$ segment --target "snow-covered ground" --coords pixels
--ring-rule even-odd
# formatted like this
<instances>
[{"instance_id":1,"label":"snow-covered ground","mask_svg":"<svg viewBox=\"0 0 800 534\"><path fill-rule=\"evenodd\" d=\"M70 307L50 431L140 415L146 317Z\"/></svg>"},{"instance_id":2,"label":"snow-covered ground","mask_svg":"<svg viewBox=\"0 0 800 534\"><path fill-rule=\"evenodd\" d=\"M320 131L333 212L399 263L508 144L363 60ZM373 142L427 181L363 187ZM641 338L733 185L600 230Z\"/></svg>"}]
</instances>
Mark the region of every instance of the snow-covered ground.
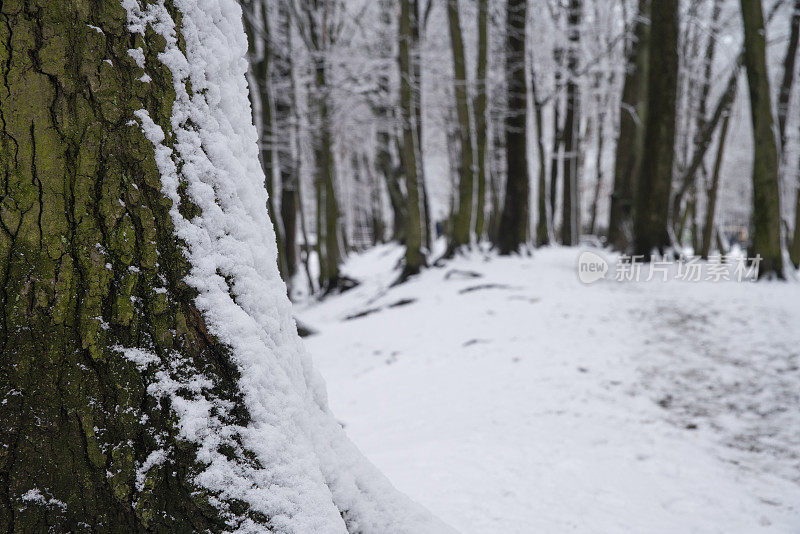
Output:
<instances>
[{"instance_id":1,"label":"snow-covered ground","mask_svg":"<svg viewBox=\"0 0 800 534\"><path fill-rule=\"evenodd\" d=\"M350 259L344 271L363 283L345 294L296 308L297 316L320 333L305 340L327 382L331 408L355 443L400 489L463 533L800 533L800 285L775 283L579 283L576 273L577 249L543 249L528 258L469 257L455 259L400 286L390 287L402 250L387 244Z\"/></svg>"}]
</instances>

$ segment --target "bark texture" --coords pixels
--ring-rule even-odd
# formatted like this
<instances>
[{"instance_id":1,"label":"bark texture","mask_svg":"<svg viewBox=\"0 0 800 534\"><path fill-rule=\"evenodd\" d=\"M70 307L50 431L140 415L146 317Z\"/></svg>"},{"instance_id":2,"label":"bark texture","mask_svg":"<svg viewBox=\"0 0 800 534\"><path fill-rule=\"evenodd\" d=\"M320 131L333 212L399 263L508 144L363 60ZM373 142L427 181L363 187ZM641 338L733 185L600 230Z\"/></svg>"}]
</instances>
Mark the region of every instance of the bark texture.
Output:
<instances>
[{"instance_id":1,"label":"bark texture","mask_svg":"<svg viewBox=\"0 0 800 534\"><path fill-rule=\"evenodd\" d=\"M153 377L125 358L117 347L143 347L163 360L178 354L187 364L212 376L214 394L233 403L232 418L241 425L249 418L236 391L236 373L223 347L209 334L193 302L195 293L182 281L189 269L169 216L170 201L163 196L152 145L132 119L134 111L145 108L171 140L172 76L156 57L164 48L164 40L148 29L144 37L128 33L125 10L115 1L4 0L0 5L1 136L0 141L0 313L0 529L4 532L176 532L219 531L226 528L218 510L209 504L210 494L189 482L199 469L192 446L177 439L176 419L167 400L157 401L145 390ZM137 482L137 467L156 449L168 450L166 461L145 471ZM127 50L138 47L143 49L150 83L141 80L143 73ZM188 217L195 210L187 199L181 208ZM169 7L178 26L181 16ZM238 503L226 503L248 515ZM42 498L29 498L35 489Z\"/></svg>"}]
</instances>

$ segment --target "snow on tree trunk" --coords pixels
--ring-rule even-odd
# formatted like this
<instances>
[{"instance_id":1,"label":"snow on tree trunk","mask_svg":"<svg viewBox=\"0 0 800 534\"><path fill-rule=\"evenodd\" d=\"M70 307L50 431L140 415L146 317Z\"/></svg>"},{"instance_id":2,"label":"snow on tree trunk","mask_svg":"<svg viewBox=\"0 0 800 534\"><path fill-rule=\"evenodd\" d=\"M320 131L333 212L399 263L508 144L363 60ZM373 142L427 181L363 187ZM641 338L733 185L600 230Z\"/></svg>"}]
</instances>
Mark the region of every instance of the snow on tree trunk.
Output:
<instances>
[{"instance_id":1,"label":"snow on tree trunk","mask_svg":"<svg viewBox=\"0 0 800 534\"><path fill-rule=\"evenodd\" d=\"M285 288L278 275L276 239L266 209L266 195L245 79L247 44L236 0L57 2L3 2L0 59L4 75L0 152L3 167L0 212L0 277L3 281L0 374L0 526L3 531L178 531L318 533L351 532L443 532L449 530L400 493L362 457L327 409L325 388L297 334Z\"/></svg>"}]
</instances>

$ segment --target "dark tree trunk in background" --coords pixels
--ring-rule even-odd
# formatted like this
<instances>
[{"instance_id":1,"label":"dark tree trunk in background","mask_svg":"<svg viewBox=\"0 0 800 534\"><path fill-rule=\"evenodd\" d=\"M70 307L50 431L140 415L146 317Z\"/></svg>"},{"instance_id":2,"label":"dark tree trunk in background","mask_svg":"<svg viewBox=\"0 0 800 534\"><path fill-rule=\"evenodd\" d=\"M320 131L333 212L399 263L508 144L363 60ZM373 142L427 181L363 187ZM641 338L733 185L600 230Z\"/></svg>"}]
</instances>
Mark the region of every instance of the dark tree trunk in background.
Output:
<instances>
[{"instance_id":1,"label":"dark tree trunk in background","mask_svg":"<svg viewBox=\"0 0 800 534\"><path fill-rule=\"evenodd\" d=\"M721 179L721 170L725 146L730 120L730 113L726 113L721 126L719 141L717 152L712 173L711 183L707 191L707 201L705 219L700 250L700 254L702 258L707 259L710 253L711 243L715 228L714 221L720 181Z\"/></svg>"},{"instance_id":2,"label":"dark tree trunk in background","mask_svg":"<svg viewBox=\"0 0 800 534\"><path fill-rule=\"evenodd\" d=\"M798 44L800 36L800 0L795 0L793 15L791 21L790 37L784 59L784 68L778 104L778 115L782 157L786 158L786 119L788 115L792 89L794 78ZM796 182L795 220L793 236L790 247L790 258L795 267L800 267L800 176Z\"/></svg>"},{"instance_id":3,"label":"dark tree trunk in background","mask_svg":"<svg viewBox=\"0 0 800 534\"><path fill-rule=\"evenodd\" d=\"M465 54L460 22L459 5L458 0L447 0L448 25L451 44L454 72L454 84L455 106L458 119L459 131L459 147L460 151L458 199L459 203L455 218L453 234L448 253L452 254L456 249L470 244L472 224L474 170L475 164L473 154L472 122L468 94Z\"/></svg>"},{"instance_id":4,"label":"dark tree trunk in background","mask_svg":"<svg viewBox=\"0 0 800 534\"><path fill-rule=\"evenodd\" d=\"M276 131L283 133L272 137L276 149L277 161L281 179L281 195L280 199L281 225L283 232L283 254L285 270L282 275L291 293L291 282L297 270L297 192L299 185L298 171L292 150L293 136L284 134L292 131L292 122L295 116L294 103L293 67L290 14L284 2L278 5L278 26L276 34L275 58L275 121Z\"/></svg>"},{"instance_id":5,"label":"dark tree trunk in background","mask_svg":"<svg viewBox=\"0 0 800 534\"><path fill-rule=\"evenodd\" d=\"M535 71L531 68L531 90L534 109L534 115L536 130L538 166L538 185L537 208L537 219L535 241L537 247L543 246L549 244L546 180L546 166L545 162L546 154L544 143L544 136L542 116L543 112L537 88Z\"/></svg>"},{"instance_id":6,"label":"dark tree trunk in background","mask_svg":"<svg viewBox=\"0 0 800 534\"><path fill-rule=\"evenodd\" d=\"M250 64L250 75L255 84L255 89L258 94L258 105L253 106L254 111L260 110L254 121L259 130L260 159L265 177L265 184L268 194L267 206L270 219L274 228L278 245L278 265L283 279L288 280L282 229L277 216L276 207L278 203L277 192L273 184L275 162L273 155L274 126L273 119L273 103L270 80L271 40L267 18L267 7L264 0L252 0L244 6L243 15L248 41ZM263 47L259 52L256 41L262 42Z\"/></svg>"},{"instance_id":7,"label":"dark tree trunk in background","mask_svg":"<svg viewBox=\"0 0 800 534\"><path fill-rule=\"evenodd\" d=\"M691 162L682 162L684 166L682 177L678 180L679 186L673 197L671 205L671 223L675 225L675 219L680 217L683 200L688 191L692 196L686 202L686 212L690 207L696 208L696 193L707 179L707 173L704 162L704 156L711 143L716 126L721 117L715 113L710 122L711 128L707 118L708 98L712 82L713 67L717 40L719 31L718 27L723 0L714 0L710 24L711 31L707 38L704 57L702 82L697 99L697 110L694 117L694 138L691 144L693 151ZM732 106L738 67L734 69L733 83L722 102L729 102L726 106ZM690 145L688 133L685 137L687 153ZM682 237L682 230L675 233L678 240ZM697 42L699 51L699 38ZM687 217L681 217L682 221Z\"/></svg>"},{"instance_id":8,"label":"dark tree trunk in background","mask_svg":"<svg viewBox=\"0 0 800 534\"><path fill-rule=\"evenodd\" d=\"M679 23L678 18L679 0L657 0L651 4L651 44L648 79L647 118L642 157L643 164L639 172L636 190L636 204L634 212L634 252L648 257L654 249L664 252L671 244L668 232L669 207L673 166L676 117L676 98L678 75L678 41Z\"/></svg>"},{"instance_id":9,"label":"dark tree trunk in background","mask_svg":"<svg viewBox=\"0 0 800 534\"><path fill-rule=\"evenodd\" d=\"M780 150L785 153L786 141L786 121L788 113L795 74L795 68L798 46L798 41L800 41L800 0L795 0L794 3L790 26L790 35L783 63L783 75L780 87L778 102L778 117L780 140Z\"/></svg>"},{"instance_id":10,"label":"dark tree trunk in background","mask_svg":"<svg viewBox=\"0 0 800 534\"><path fill-rule=\"evenodd\" d=\"M418 168L415 138L417 134L416 123L416 115L414 109L413 86L414 82L411 55L412 33L411 35L412 0L401 0L399 32L399 53L398 57L400 76L400 116L403 132L403 139L401 155L407 190L408 233L406 243L405 263L401 277L401 280L418 273L426 261L421 249L422 245L422 231L418 182Z\"/></svg>"},{"instance_id":11,"label":"dark tree trunk in background","mask_svg":"<svg viewBox=\"0 0 800 534\"><path fill-rule=\"evenodd\" d=\"M0 529L4 532L193 532L225 530L227 526L209 501L209 492L199 491L189 480L203 467L196 463L193 446L179 440L174 412L147 393L148 376L113 347L142 347L165 359L177 354L208 373L216 396L230 404L235 424L246 424L246 410L235 393L237 376L224 348L211 337L194 303L195 292L183 282L190 269L176 236L151 144L138 125L127 124L141 108L168 133L173 101L172 75L158 60L164 41L148 30L147 37L129 33L125 11L118 2L85 3L47 0L0 4L4 23L0 28L0 66L4 75L0 113L0 188L3 192L0 214L0 310L0 395ZM162 449L168 452L164 463L149 470L137 486L137 469L152 452ZM144 72L127 53L132 46L143 47L150 84L140 80ZM24 500L23 494L37 489L43 500ZM189 215L200 212L186 200L182 205Z\"/></svg>"},{"instance_id":12,"label":"dark tree trunk in background","mask_svg":"<svg viewBox=\"0 0 800 534\"><path fill-rule=\"evenodd\" d=\"M597 120L597 150L595 168L596 166L596 178L595 187L592 199L590 224L589 225L589 232L594 235L597 231L597 217L600 194L602 190L603 177L602 166L602 158L604 147L605 125L605 102L601 100Z\"/></svg>"},{"instance_id":13,"label":"dark tree trunk in background","mask_svg":"<svg viewBox=\"0 0 800 534\"><path fill-rule=\"evenodd\" d=\"M633 38L627 49L626 72L619 115L619 129L615 154L614 183L610 203L610 211L608 233L608 242L615 250L626 251L631 246L635 187L640 168L645 130L650 40L650 0L639 0L638 9Z\"/></svg>"},{"instance_id":14,"label":"dark tree trunk in background","mask_svg":"<svg viewBox=\"0 0 800 534\"><path fill-rule=\"evenodd\" d=\"M421 219L423 238L423 244L430 250L432 246L432 215L428 193L427 182L424 169L423 141L422 74L422 20L419 0L413 0L412 6L411 29L412 42L411 47L411 59L413 67L413 88L412 93L416 127L415 138L415 145L417 166L419 194L422 206Z\"/></svg>"},{"instance_id":15,"label":"dark tree trunk in background","mask_svg":"<svg viewBox=\"0 0 800 534\"><path fill-rule=\"evenodd\" d=\"M760 0L741 0L742 16L745 34L744 61L747 73L750 96L754 148L752 178L753 188L752 234L750 254L753 258L757 254L762 257L760 272L765 275L783 278L783 267L780 220L779 171L779 164L766 60L766 44L764 19Z\"/></svg>"},{"instance_id":16,"label":"dark tree trunk in background","mask_svg":"<svg viewBox=\"0 0 800 534\"><path fill-rule=\"evenodd\" d=\"M475 232L479 242L484 236L486 192L487 158L487 92L488 40L489 19L488 14L488 0L478 0L478 47L476 77L476 92L473 106L475 123L477 159L477 202Z\"/></svg>"},{"instance_id":17,"label":"dark tree trunk in background","mask_svg":"<svg viewBox=\"0 0 800 534\"><path fill-rule=\"evenodd\" d=\"M391 26L393 0L380 0L381 49L380 47L381 70L377 82L377 102L375 106L375 113L378 121L376 137L376 150L375 161L378 173L382 175L386 186L392 210L392 239L400 243L405 243L407 232L406 202L399 181L399 172L392 159L391 146L398 144L394 133L395 129L393 95L390 85L389 69L394 67L393 55L394 47Z\"/></svg>"},{"instance_id":18,"label":"dark tree trunk in background","mask_svg":"<svg viewBox=\"0 0 800 534\"><path fill-rule=\"evenodd\" d=\"M320 250L324 245L324 269L320 268L320 286L327 292L337 289L340 283L339 268L340 259L339 242L339 210L335 187L335 175L334 160L327 86L326 63L324 57L318 57L315 62L315 94L317 118L319 122L319 132L317 144L315 148L315 159L318 187L318 213L322 210L324 221L318 222L318 226L323 226L324 241L319 244Z\"/></svg>"},{"instance_id":19,"label":"dark tree trunk in background","mask_svg":"<svg viewBox=\"0 0 800 534\"><path fill-rule=\"evenodd\" d=\"M579 157L580 102L578 92L577 79L579 35L579 25L581 20L582 0L570 0L567 26L569 38L569 47L567 51L567 68L568 76L566 90L566 113L564 129L564 148L565 152L562 194L562 214L561 237L562 244L568 246L577 244L580 230L579 171Z\"/></svg>"},{"instance_id":20,"label":"dark tree trunk in background","mask_svg":"<svg viewBox=\"0 0 800 534\"><path fill-rule=\"evenodd\" d=\"M527 159L527 142L526 127L527 105L527 88L525 72L525 56L526 0L507 0L506 9L506 47L505 68L507 88L507 106L505 123L507 175L505 200L496 243L500 254L506 255L518 251L527 242L529 217L529 177Z\"/></svg>"}]
</instances>

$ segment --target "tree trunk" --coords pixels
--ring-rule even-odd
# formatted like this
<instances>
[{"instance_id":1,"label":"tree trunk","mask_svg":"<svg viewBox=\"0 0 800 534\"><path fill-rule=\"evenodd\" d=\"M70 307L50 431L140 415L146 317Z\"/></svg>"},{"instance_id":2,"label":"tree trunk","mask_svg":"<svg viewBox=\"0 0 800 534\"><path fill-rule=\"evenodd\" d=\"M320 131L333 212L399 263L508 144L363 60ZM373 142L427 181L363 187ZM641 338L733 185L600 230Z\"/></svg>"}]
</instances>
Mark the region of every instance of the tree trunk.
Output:
<instances>
[{"instance_id":1,"label":"tree trunk","mask_svg":"<svg viewBox=\"0 0 800 534\"><path fill-rule=\"evenodd\" d=\"M603 176L602 167L602 156L604 147L605 114L602 107L598 113L597 122L597 150L595 166L596 166L596 179L591 208L591 216L589 230L591 234L596 234L597 230L597 216L599 200L602 189ZM602 100L600 105L603 106Z\"/></svg>"},{"instance_id":2,"label":"tree trunk","mask_svg":"<svg viewBox=\"0 0 800 534\"><path fill-rule=\"evenodd\" d=\"M476 77L476 92L473 105L475 121L477 160L477 202L475 232L478 240L484 238L484 229L486 197L487 153L487 92L488 88L487 79L488 53L488 31L489 25L488 18L488 0L478 0L478 47Z\"/></svg>"},{"instance_id":3,"label":"tree trunk","mask_svg":"<svg viewBox=\"0 0 800 534\"><path fill-rule=\"evenodd\" d=\"M319 141L315 151L316 170L318 174L319 188L324 200L324 267L321 271L320 285L324 288L325 294L338 289L340 281L339 270L340 257L339 242L339 211L335 188L335 166L333 152L333 147L327 89L326 64L324 57L318 56L315 62L315 77L316 103L319 125Z\"/></svg>"},{"instance_id":4,"label":"tree trunk","mask_svg":"<svg viewBox=\"0 0 800 534\"><path fill-rule=\"evenodd\" d=\"M677 51L679 26L678 18L679 0L657 0L651 4L651 37L650 64L648 76L647 119L642 158L648 164L641 167L636 192L636 207L634 213L634 252L648 257L655 248L662 252L672 244L668 233L669 209L674 151L676 113L676 98L679 60Z\"/></svg>"},{"instance_id":5,"label":"tree trunk","mask_svg":"<svg viewBox=\"0 0 800 534\"><path fill-rule=\"evenodd\" d=\"M249 57L251 68L251 75L258 97L253 109L259 111L258 116L254 117L259 133L260 159L265 177L265 184L268 194L267 206L269 215L275 231L278 244L278 265L283 278L287 280L287 270L281 225L276 215L277 197L273 181L275 163L273 155L273 101L271 92L270 73L271 40L267 15L267 7L263 0L252 0L245 6L243 18L248 39ZM257 41L261 41L263 49L258 50Z\"/></svg>"},{"instance_id":6,"label":"tree trunk","mask_svg":"<svg viewBox=\"0 0 800 534\"><path fill-rule=\"evenodd\" d=\"M448 255L452 254L459 248L470 244L472 224L474 167L472 128L472 121L468 96L466 66L463 40L460 23L459 6L458 0L447 0L448 25L451 44L454 72L454 86L455 104L459 126L459 143L460 155L459 168L458 209L456 213L453 235L449 246Z\"/></svg>"},{"instance_id":7,"label":"tree trunk","mask_svg":"<svg viewBox=\"0 0 800 534\"><path fill-rule=\"evenodd\" d=\"M546 153L544 145L544 136L542 115L542 111L543 106L539 100L539 96L536 81L536 72L531 68L531 90L534 109L534 117L536 126L538 167L537 223L536 230L535 243L537 247L546 246L549 242L548 222L547 203L548 205L546 186L546 165L545 163Z\"/></svg>"},{"instance_id":8,"label":"tree trunk","mask_svg":"<svg viewBox=\"0 0 800 534\"><path fill-rule=\"evenodd\" d=\"M276 149L277 159L281 180L281 195L280 199L281 225L283 232L283 263L285 267L283 276L291 294L291 283L297 271L297 192L299 179L293 149L292 135L284 135L280 137L273 135L273 143ZM295 111L295 102L293 78L293 50L291 36L291 17L286 5L282 2L278 7L278 30L276 34L277 46L274 47L276 68L275 75L276 96L275 101L275 121L276 131L291 132Z\"/></svg>"},{"instance_id":9,"label":"tree trunk","mask_svg":"<svg viewBox=\"0 0 800 534\"><path fill-rule=\"evenodd\" d=\"M650 38L650 0L639 0L633 40L629 45L627 51L626 73L619 115L619 133L616 144L613 191L611 196L608 235L608 242L616 250L624 252L631 246L633 209L636 183L640 169L646 120Z\"/></svg>"},{"instance_id":10,"label":"tree trunk","mask_svg":"<svg viewBox=\"0 0 800 534\"><path fill-rule=\"evenodd\" d=\"M703 77L698 96L697 111L694 117L694 138L692 143L694 152L692 160L688 165L689 169L684 169L683 175L679 182L679 188L672 200L671 211L673 219L680 213L683 197L690 186L694 186L696 192L701 184L708 175L704 163L704 156L711 143L716 124L721 118L716 111L712 119L712 127L708 128L707 112L708 104L708 98L711 86L716 45L719 31L718 27L722 4L722 0L714 0L710 24L710 32L707 39L703 64ZM726 107L732 106L738 71L736 67L733 77L729 80L730 88L725 94L727 98L720 100L724 103L723 113L728 114ZM685 153L689 151L688 134L684 136L687 141ZM691 112L692 106L691 96L688 100L688 106ZM687 162L683 161L685 168Z\"/></svg>"},{"instance_id":11,"label":"tree trunk","mask_svg":"<svg viewBox=\"0 0 800 534\"><path fill-rule=\"evenodd\" d=\"M91 16L70 2L30 1L20 4L3 3L0 57L4 77L1 144L0 277L3 281L0 332L0 444L0 530L5 532L180 531L220 530L225 527L220 513L209 504L209 494L197 491L189 479L199 468L192 445L180 442L170 410L147 395L147 377L115 347L143 346L163 357L172 352L217 372L214 387L221 397L241 406L233 393L236 376L222 346L210 337L193 301L196 293L182 281L189 269L169 214L170 201L163 196L152 146L139 127L125 125L142 108L168 129L173 97L171 75L158 61L159 45L128 32L125 12L118 3L105 4ZM152 452L170 449L167 461L147 472L138 486L137 469ZM132 46L142 48L152 82L142 82L143 71L127 53ZM33 490L42 496L40 500L26 498Z\"/></svg>"},{"instance_id":12,"label":"tree trunk","mask_svg":"<svg viewBox=\"0 0 800 534\"><path fill-rule=\"evenodd\" d=\"M407 191L408 234L406 242L405 264L401 276L401 280L418 273L426 261L421 250L422 244L422 231L418 182L418 166L416 157L417 153L415 139L417 135L413 93L413 70L411 58L411 46L412 42L411 23L412 0L401 0L399 32L399 52L398 59L400 75L400 116L403 130L402 159Z\"/></svg>"},{"instance_id":13,"label":"tree trunk","mask_svg":"<svg viewBox=\"0 0 800 534\"><path fill-rule=\"evenodd\" d=\"M793 264L796 268L800 268L800 186L796 190L795 213L795 221L793 238L790 247L790 258Z\"/></svg>"},{"instance_id":14,"label":"tree trunk","mask_svg":"<svg viewBox=\"0 0 800 534\"><path fill-rule=\"evenodd\" d=\"M394 47L391 32L392 0L381 0L380 22L381 26L381 51L382 69L377 81L378 91L376 109L375 113L378 120L376 139L377 143L376 154L376 166L378 171L383 177L387 190L392 210L393 221L392 228L392 239L400 243L405 243L407 232L406 200L400 185L398 168L394 165L391 150L393 144L399 145L395 137L395 123L393 111L393 97L390 85L389 69L393 63L392 59Z\"/></svg>"},{"instance_id":15,"label":"tree trunk","mask_svg":"<svg viewBox=\"0 0 800 534\"><path fill-rule=\"evenodd\" d=\"M753 188L753 229L750 256L761 255L760 274L784 278L781 239L778 155L772 111L769 81L766 62L766 44L764 19L760 0L741 0L743 22L745 33L744 62L747 72L750 97L754 147L752 178Z\"/></svg>"},{"instance_id":16,"label":"tree trunk","mask_svg":"<svg viewBox=\"0 0 800 534\"><path fill-rule=\"evenodd\" d=\"M565 152L563 186L562 191L562 217L561 236L563 245L570 246L577 244L580 231L579 172L579 162L578 153L579 149L580 103L578 93L577 78L579 35L579 26L581 18L582 0L570 0L568 20L569 47L567 53L567 66L568 76L566 90L566 113L564 131L564 148Z\"/></svg>"},{"instance_id":17,"label":"tree trunk","mask_svg":"<svg viewBox=\"0 0 800 534\"><path fill-rule=\"evenodd\" d=\"M241 13L233 0L220 0L211 11L190 3L149 3L144 10L138 3L80 2L29 0L0 6L0 67L3 77L0 117L0 281L0 529L4 532L361 532L366 524L376 532L447 532L451 531L396 492L354 448L328 409L323 388L297 335L276 263L275 237L268 219L265 193L243 69Z\"/></svg>"},{"instance_id":18,"label":"tree trunk","mask_svg":"<svg viewBox=\"0 0 800 534\"><path fill-rule=\"evenodd\" d=\"M415 138L415 158L417 162L417 179L422 204L421 223L424 239L424 244L428 249L432 249L432 218L424 168L423 145L422 83L422 30L419 0L413 0L412 8L413 12L411 20L411 35L412 39L411 52L411 59L413 67L413 88L412 93L416 127Z\"/></svg>"},{"instance_id":19,"label":"tree trunk","mask_svg":"<svg viewBox=\"0 0 800 534\"><path fill-rule=\"evenodd\" d=\"M708 259L714 230L714 221L716 209L723 157L730 119L730 114L728 112L722 122L717 152L712 173L712 178L710 186L707 191L707 203L700 250L701 258Z\"/></svg>"},{"instance_id":20,"label":"tree trunk","mask_svg":"<svg viewBox=\"0 0 800 534\"><path fill-rule=\"evenodd\" d=\"M529 177L527 159L527 141L526 128L527 106L527 89L525 69L526 0L507 0L506 9L506 46L505 69L507 88L507 106L505 122L507 175L505 200L497 238L498 253L506 255L517 251L527 242L529 218Z\"/></svg>"},{"instance_id":21,"label":"tree trunk","mask_svg":"<svg viewBox=\"0 0 800 534\"><path fill-rule=\"evenodd\" d=\"M780 140L780 151L785 154L786 140L786 121L788 113L795 73L795 67L798 45L798 41L800 41L800 0L795 0L791 20L790 35L783 64L783 75L779 93L778 104L778 116Z\"/></svg>"},{"instance_id":22,"label":"tree trunk","mask_svg":"<svg viewBox=\"0 0 800 534\"><path fill-rule=\"evenodd\" d=\"M556 236L557 222L559 166L563 167L561 154L561 150L563 139L563 130L561 129L560 104L559 94L561 89L559 61L556 64L554 97L553 98L553 139L551 157L550 177L549 184L550 226L549 230L556 241L558 240Z\"/></svg>"}]
</instances>

